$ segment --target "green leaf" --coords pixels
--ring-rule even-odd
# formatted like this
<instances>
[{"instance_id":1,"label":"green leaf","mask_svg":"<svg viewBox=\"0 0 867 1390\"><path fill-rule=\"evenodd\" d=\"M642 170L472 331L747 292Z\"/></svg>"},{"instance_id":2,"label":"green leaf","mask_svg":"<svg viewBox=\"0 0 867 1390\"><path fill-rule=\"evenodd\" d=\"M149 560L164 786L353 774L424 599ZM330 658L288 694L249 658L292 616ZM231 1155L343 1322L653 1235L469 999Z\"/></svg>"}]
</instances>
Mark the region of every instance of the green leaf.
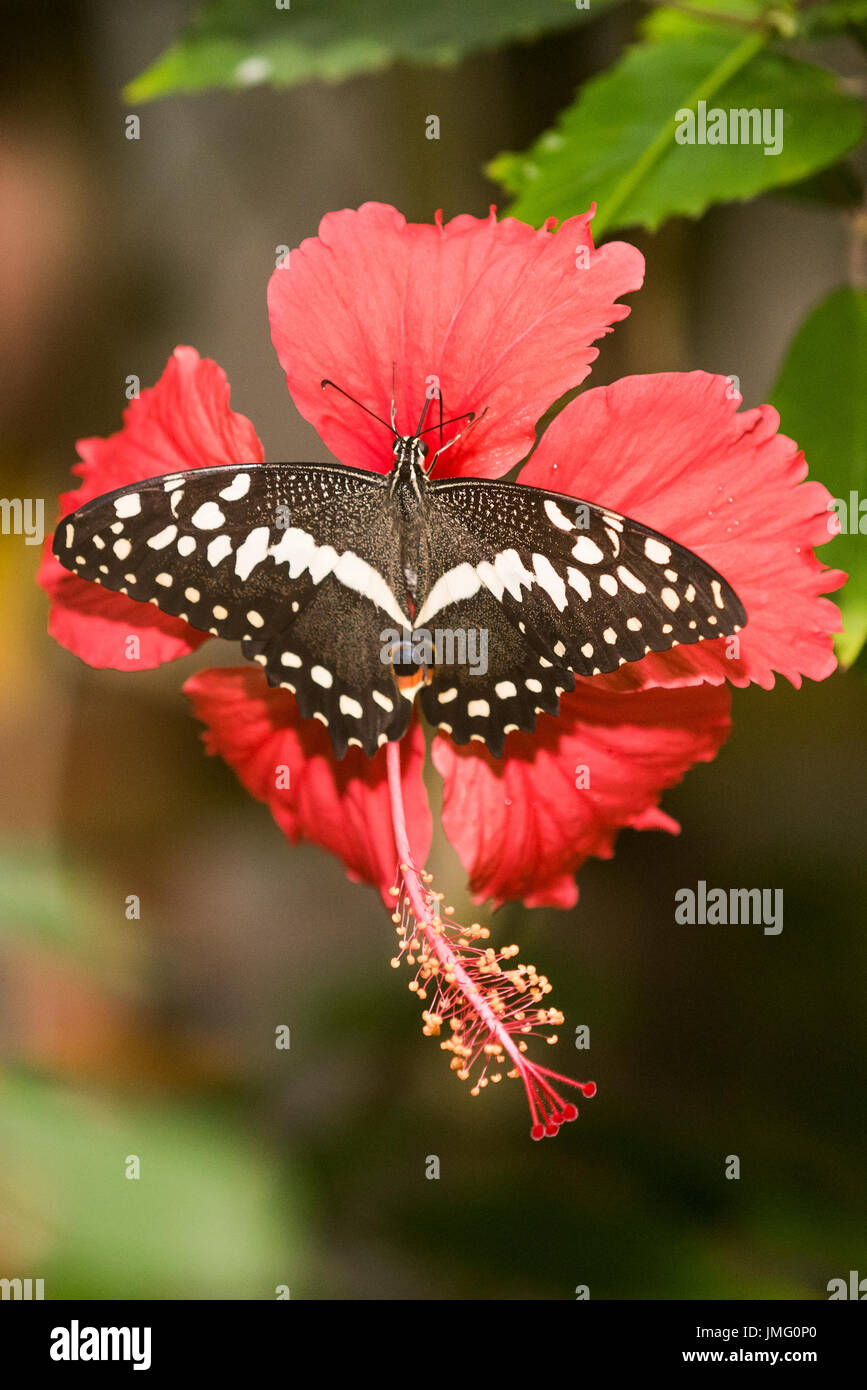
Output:
<instances>
[{"instance_id":1,"label":"green leaf","mask_svg":"<svg viewBox=\"0 0 867 1390\"><path fill-rule=\"evenodd\" d=\"M580 10L566 0L428 0L316 0L295 0L290 8L278 9L273 0L207 0L178 40L124 90L126 101L138 102L178 92L200 91L214 87L241 89L265 83L283 88L314 79L334 81L379 70L400 60L421 64L452 64L467 53L576 26L617 1L593 0L590 9Z\"/></svg>"},{"instance_id":2,"label":"green leaf","mask_svg":"<svg viewBox=\"0 0 867 1390\"><path fill-rule=\"evenodd\" d=\"M55 1087L32 1076L7 1071L0 1090L0 1244L17 1252L17 1263L3 1274L45 1278L46 1299L274 1299L277 1284L293 1285L304 1268L298 1219L280 1189L286 1185L256 1134L245 1131L229 1112L163 1098L147 1103L126 1103L90 1091ZM126 1177L128 1155L140 1159L140 1178Z\"/></svg>"},{"instance_id":3,"label":"green leaf","mask_svg":"<svg viewBox=\"0 0 867 1390\"><path fill-rule=\"evenodd\" d=\"M748 199L770 188L795 183L836 162L862 138L865 114L859 101L844 92L834 74L769 49L770 35L763 28L742 29L700 21L673 10L662 10L645 25L646 38L606 72L583 86L575 103L563 113L556 128L544 134L525 155L501 154L488 170L516 199L509 212L535 224L552 215L561 218L585 211L594 200L598 206L594 232L639 224L653 230L674 214L698 216L714 203ZM769 111L769 135L773 138L773 112L782 111L782 148L778 154L766 154L764 144L677 143L676 132L687 128L677 111L698 111L701 100L705 109Z\"/></svg>"},{"instance_id":4,"label":"green leaf","mask_svg":"<svg viewBox=\"0 0 867 1390\"><path fill-rule=\"evenodd\" d=\"M859 533L858 503L867 497L867 292L842 287L822 302L806 319L793 341L771 400L780 413L784 432L799 441L814 474L846 508L837 509L845 529L819 552L823 563L846 570L850 577L845 589L835 597L843 612L845 631L837 640L838 655L845 666L854 661L867 639L867 512L863 519L864 534ZM851 493L856 494L853 514Z\"/></svg>"}]
</instances>

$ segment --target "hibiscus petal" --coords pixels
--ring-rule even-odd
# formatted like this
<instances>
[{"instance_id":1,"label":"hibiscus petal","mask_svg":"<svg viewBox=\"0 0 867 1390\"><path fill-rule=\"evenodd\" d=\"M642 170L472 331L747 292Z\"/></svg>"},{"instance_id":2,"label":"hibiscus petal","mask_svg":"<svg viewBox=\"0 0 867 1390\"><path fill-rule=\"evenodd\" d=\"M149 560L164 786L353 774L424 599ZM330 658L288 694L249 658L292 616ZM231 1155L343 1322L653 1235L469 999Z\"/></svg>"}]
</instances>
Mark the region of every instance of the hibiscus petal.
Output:
<instances>
[{"instance_id":1,"label":"hibiscus petal","mask_svg":"<svg viewBox=\"0 0 867 1390\"><path fill-rule=\"evenodd\" d=\"M567 220L557 231L537 230L516 220L460 216L445 224L411 224L391 205L368 203L358 209L330 213L321 223L318 238L306 239L272 275L268 297L273 341L295 404L341 462L383 472L392 462L388 436L334 390L321 390L321 379L330 378L385 420L389 417L394 366L398 428L406 434L415 431L427 387L440 384L448 417L470 410L487 412L443 458L436 476L462 474L497 478L527 454L533 443L535 424L556 398L585 379L598 352L591 345L630 311L616 297L641 286L644 259L633 246L615 241L593 249L589 213Z\"/></svg>"},{"instance_id":2,"label":"hibiscus petal","mask_svg":"<svg viewBox=\"0 0 867 1390\"><path fill-rule=\"evenodd\" d=\"M841 629L839 609L821 595L841 587L846 575L824 568L812 549L828 541L829 493L819 482L803 482L808 467L796 443L777 432L780 418L770 405L738 413L739 398L724 377L695 372L629 377L582 394L555 418L520 477L520 482L553 489L605 505L641 521L695 551L729 580L746 608L749 621L738 638L739 653L730 638L652 655L600 680L612 689L693 684L704 681L773 687L776 670L798 687L802 675L818 680L830 675L836 664L830 634Z\"/></svg>"},{"instance_id":3,"label":"hibiscus petal","mask_svg":"<svg viewBox=\"0 0 867 1390\"><path fill-rule=\"evenodd\" d=\"M476 901L523 898L527 906L573 906L578 897L574 874L589 856L611 858L620 828L679 830L677 823L657 809L662 790L676 783L694 762L712 760L729 732L729 691L714 686L620 694L602 688L598 680L581 683L573 694L563 696L560 717L541 716L535 734L514 733L507 736L504 759L496 760L477 742L460 748L440 734L433 742L433 760L444 779L443 825L467 872Z\"/></svg>"},{"instance_id":4,"label":"hibiscus petal","mask_svg":"<svg viewBox=\"0 0 867 1390\"><path fill-rule=\"evenodd\" d=\"M350 879L377 885L390 909L395 904L387 889L394 883L397 862L387 781L385 748L369 760L360 749L350 748L342 761L335 761L326 729L315 720L301 720L294 698L281 689L269 687L262 672L254 667L208 669L189 678L183 686L199 719L208 727L203 739L209 753L222 755L251 794L268 804L276 822L292 843L305 840L327 849L342 860ZM423 780L424 737L416 722L401 743L404 794L410 841L419 864L425 862L432 834L431 816Z\"/></svg>"},{"instance_id":5,"label":"hibiscus petal","mask_svg":"<svg viewBox=\"0 0 867 1390\"><path fill-rule=\"evenodd\" d=\"M126 484L170 472L237 462L262 462L263 448L249 419L229 408L230 389L223 369L189 347L177 347L156 386L145 391L126 408L122 430L109 437L79 440L77 448L82 461L72 469L83 479L80 489L64 493L59 500L61 517L91 499ZM51 553L49 537L37 579L52 599L48 630L59 642L94 667L144 670L189 653L208 640L206 635L153 607L90 584L65 570ZM129 643L130 636L138 639L138 646Z\"/></svg>"}]
</instances>

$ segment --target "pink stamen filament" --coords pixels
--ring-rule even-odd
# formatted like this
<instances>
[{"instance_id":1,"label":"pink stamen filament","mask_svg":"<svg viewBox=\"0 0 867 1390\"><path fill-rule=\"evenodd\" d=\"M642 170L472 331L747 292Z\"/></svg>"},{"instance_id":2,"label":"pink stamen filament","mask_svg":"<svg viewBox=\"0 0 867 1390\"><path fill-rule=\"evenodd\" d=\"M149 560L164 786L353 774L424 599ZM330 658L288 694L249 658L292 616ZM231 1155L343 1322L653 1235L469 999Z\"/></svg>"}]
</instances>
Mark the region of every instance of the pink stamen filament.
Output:
<instances>
[{"instance_id":1,"label":"pink stamen filament","mask_svg":"<svg viewBox=\"0 0 867 1390\"><path fill-rule=\"evenodd\" d=\"M556 1134L561 1122L577 1119L577 1108L563 1099L551 1082L577 1087L588 1098L595 1094L595 1082L581 1083L530 1061L514 1041L511 1032L533 1036L533 1022L550 1021L555 1011L536 1011L535 1017L527 1017L528 1002L522 999L516 984L511 984L518 998L495 1012L463 963L467 961L471 969L492 970L502 978L505 973L498 969L499 962L518 950L515 946L501 955L459 942L463 957L456 952L446 933L449 929L459 938L464 932L456 923L445 923L434 906L439 899L425 887L423 873L417 866L410 846L404 807L399 743L387 744L387 770L394 834L404 901L403 914L396 914L396 920L403 921L404 949L414 963L412 940L421 935L442 969L448 987L446 991L437 979L438 1001L448 1002L448 991L456 991L469 1008L474 1022L467 1029L473 1054L461 1064L465 1076L485 1052L486 1046L495 1045L496 1052L508 1054L525 1088L532 1121L531 1135L535 1139ZM486 1055L480 1079L483 1085L491 1055ZM544 977L539 977L546 993L550 987ZM407 913L416 925L407 927Z\"/></svg>"}]
</instances>

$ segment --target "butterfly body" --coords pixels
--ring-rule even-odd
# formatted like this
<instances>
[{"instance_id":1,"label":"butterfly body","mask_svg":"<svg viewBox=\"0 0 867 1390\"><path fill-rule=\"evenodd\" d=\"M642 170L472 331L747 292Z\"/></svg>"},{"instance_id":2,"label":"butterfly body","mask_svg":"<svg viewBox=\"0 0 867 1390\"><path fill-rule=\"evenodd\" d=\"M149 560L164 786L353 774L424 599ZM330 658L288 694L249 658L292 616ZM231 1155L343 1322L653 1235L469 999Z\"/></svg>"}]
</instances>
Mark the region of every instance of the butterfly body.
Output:
<instances>
[{"instance_id":1,"label":"butterfly body","mask_svg":"<svg viewBox=\"0 0 867 1390\"><path fill-rule=\"evenodd\" d=\"M244 656L262 665L269 682L294 692L301 714L326 724L337 756L356 744L367 754L405 733L416 698L429 721L463 744L476 737L499 757L508 731L534 729L539 711L558 714L560 697L579 677L602 674L654 651L731 634L747 621L742 605L724 578L692 552L641 524L600 506L525 485L466 478L433 480L426 466L427 448L419 436L394 436L394 467L384 475L335 464L239 464L197 469L144 481L92 500L59 523L53 553L72 572L181 618L199 630L240 642Z\"/></svg>"}]
</instances>

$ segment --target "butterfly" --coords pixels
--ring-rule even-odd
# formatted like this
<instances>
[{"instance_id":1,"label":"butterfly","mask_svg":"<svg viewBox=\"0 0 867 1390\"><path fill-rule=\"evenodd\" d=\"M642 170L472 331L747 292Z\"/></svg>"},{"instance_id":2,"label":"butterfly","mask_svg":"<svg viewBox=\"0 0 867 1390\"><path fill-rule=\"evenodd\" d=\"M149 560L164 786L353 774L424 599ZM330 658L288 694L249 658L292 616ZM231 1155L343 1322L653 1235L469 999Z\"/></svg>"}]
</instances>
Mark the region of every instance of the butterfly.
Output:
<instances>
[{"instance_id":1,"label":"butterfly","mask_svg":"<svg viewBox=\"0 0 867 1390\"><path fill-rule=\"evenodd\" d=\"M334 463L233 464L183 471L135 483L91 500L61 521L54 536L54 555L72 573L156 607L212 635L240 642L243 656L261 665L270 684L293 692L301 715L324 723L337 758L356 745L368 756L406 732L416 698L429 722L461 744L478 739L500 758L508 732L535 729L538 713L559 714L560 697L582 678L607 673L652 653L737 633L747 620L742 603L721 574L679 543L609 508L529 485L472 478L432 479L433 464L455 435L431 457L424 439L427 400L414 434L400 435L391 421L393 458L390 472L376 473Z\"/></svg>"}]
</instances>

